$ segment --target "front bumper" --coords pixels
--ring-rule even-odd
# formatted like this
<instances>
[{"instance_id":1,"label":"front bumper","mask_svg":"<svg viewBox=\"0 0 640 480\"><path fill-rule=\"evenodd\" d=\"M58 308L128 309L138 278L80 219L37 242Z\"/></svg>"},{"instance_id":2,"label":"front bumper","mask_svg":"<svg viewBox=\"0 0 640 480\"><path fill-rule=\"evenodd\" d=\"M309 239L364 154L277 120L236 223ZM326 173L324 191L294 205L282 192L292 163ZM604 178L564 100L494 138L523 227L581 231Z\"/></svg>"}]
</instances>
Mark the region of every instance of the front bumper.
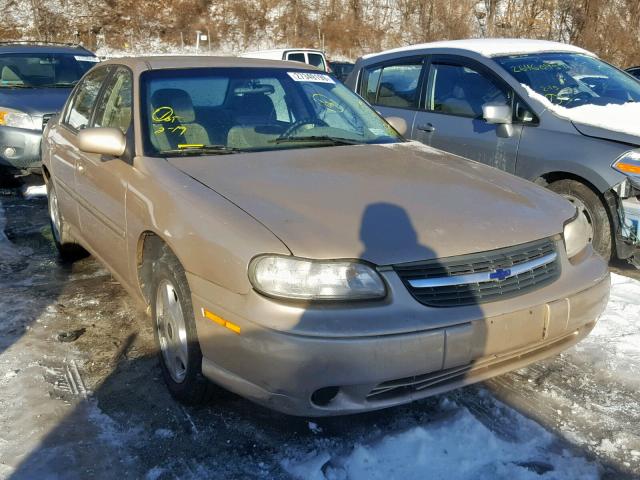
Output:
<instances>
[{"instance_id":1,"label":"front bumper","mask_svg":"<svg viewBox=\"0 0 640 480\"><path fill-rule=\"evenodd\" d=\"M42 135L41 130L31 130L0 126L0 167L7 167L21 170L40 167L40 150Z\"/></svg>"},{"instance_id":2,"label":"front bumper","mask_svg":"<svg viewBox=\"0 0 640 480\"><path fill-rule=\"evenodd\" d=\"M578 266L562 258L563 275L551 285L515 298L487 304L455 308L431 308L420 304L411 297L394 272L385 272L392 301L371 307L306 307L298 305L284 305L251 292L246 295L225 294L221 288L188 274L192 290L197 329L204 358L202 367L204 375L224 387L265 406L293 415L325 416L374 410L412 401L485 379L525 365L568 348L590 332L606 305L609 294L609 276L605 263L590 251ZM239 334L205 318L199 312L208 310L242 328ZM352 324L348 330L331 329L355 318L361 325L360 331ZM305 329L319 322L329 327L312 332ZM387 323L387 333L376 332L376 326ZM274 330L272 320L287 327ZM206 299L217 298L217 304ZM363 326L370 327L367 335Z\"/></svg>"}]
</instances>

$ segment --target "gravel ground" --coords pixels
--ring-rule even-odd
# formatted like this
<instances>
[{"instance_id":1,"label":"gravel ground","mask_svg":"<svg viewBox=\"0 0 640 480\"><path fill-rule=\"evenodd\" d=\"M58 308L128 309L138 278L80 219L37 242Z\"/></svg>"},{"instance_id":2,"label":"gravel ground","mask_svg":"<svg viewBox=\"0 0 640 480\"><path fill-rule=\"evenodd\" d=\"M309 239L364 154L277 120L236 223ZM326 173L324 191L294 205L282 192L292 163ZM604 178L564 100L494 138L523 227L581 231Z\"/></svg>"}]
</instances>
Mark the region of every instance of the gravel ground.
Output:
<instances>
[{"instance_id":1,"label":"gravel ground","mask_svg":"<svg viewBox=\"0 0 640 480\"><path fill-rule=\"evenodd\" d=\"M470 425L488 430L490 439L520 445L534 437L530 458L485 459L481 469L491 478L567 478L564 468L606 479L640 478L640 399L638 395L640 327L629 325L635 351L627 352L611 338L611 329L604 329L562 355L475 386L381 412L337 418L313 419L289 417L265 409L222 390L211 404L198 408L186 408L173 401L162 384L149 318L134 309L133 303L105 269L90 257L66 265L56 258L46 217L46 200L41 198L24 199L17 190L5 189L0 196L0 221L9 242L0 245L0 478L145 478L286 478L315 471L315 478L360 478L346 475L345 458L360 445L374 445L382 439L417 427L440 432L443 424L457 435L464 435ZM469 452L482 452L487 446L483 436L470 436ZM618 264L611 269L628 277L640 278L637 271ZM451 462L450 478L457 478L459 463ZM622 299L619 309L628 308Z\"/></svg>"}]
</instances>

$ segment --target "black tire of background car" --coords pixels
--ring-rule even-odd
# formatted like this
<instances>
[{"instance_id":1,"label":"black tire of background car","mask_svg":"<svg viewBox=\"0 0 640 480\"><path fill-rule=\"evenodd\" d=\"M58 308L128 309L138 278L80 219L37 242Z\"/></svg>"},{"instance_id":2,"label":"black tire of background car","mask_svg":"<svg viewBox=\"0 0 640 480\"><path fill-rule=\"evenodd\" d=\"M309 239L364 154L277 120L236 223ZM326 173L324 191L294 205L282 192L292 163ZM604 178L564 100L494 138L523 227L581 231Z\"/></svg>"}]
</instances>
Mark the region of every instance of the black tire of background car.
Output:
<instances>
[{"instance_id":1,"label":"black tire of background car","mask_svg":"<svg viewBox=\"0 0 640 480\"><path fill-rule=\"evenodd\" d=\"M57 238L54 232L55 227L53 223L51 212L51 193L55 194L55 190L52 181L50 180L46 182L47 196L47 204L50 226L54 243L61 259L65 261L73 261L88 256L88 252L74 240L69 231L68 225L64 221L62 214L58 212L60 226L59 233L59 238Z\"/></svg>"},{"instance_id":2,"label":"black tire of background car","mask_svg":"<svg viewBox=\"0 0 640 480\"><path fill-rule=\"evenodd\" d=\"M190 291L184 270L175 255L165 246L159 259L154 261L152 274L151 311L154 334L163 378L172 396L182 403L189 405L197 405L206 403L211 400L219 388L204 377L201 370L202 356L196 330L195 321ZM188 345L187 373L184 380L179 383L173 380L168 370L161 352L157 325L156 298L159 284L165 279L169 280L175 288L185 320Z\"/></svg>"},{"instance_id":3,"label":"black tire of background car","mask_svg":"<svg viewBox=\"0 0 640 480\"><path fill-rule=\"evenodd\" d=\"M595 192L589 187L584 184L574 180L566 179L551 183L547 188L561 195L573 197L579 200L583 203L591 218L593 230L593 248L598 253L608 262L612 257L612 235L611 222L607 211L603 203Z\"/></svg>"}]
</instances>

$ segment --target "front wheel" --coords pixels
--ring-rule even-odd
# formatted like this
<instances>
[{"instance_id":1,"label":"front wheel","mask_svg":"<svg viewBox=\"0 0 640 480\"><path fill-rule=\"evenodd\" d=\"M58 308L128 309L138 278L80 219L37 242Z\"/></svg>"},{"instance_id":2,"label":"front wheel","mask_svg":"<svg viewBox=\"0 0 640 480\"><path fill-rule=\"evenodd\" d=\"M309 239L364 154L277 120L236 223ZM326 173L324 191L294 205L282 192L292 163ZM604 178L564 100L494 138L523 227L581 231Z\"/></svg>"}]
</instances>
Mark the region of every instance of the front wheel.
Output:
<instances>
[{"instance_id":1,"label":"front wheel","mask_svg":"<svg viewBox=\"0 0 640 480\"><path fill-rule=\"evenodd\" d=\"M201 373L202 356L197 335L190 291L183 268L173 254L165 247L162 257L154 263L153 273L151 307L154 332L164 381L173 397L186 404L200 404L210 400L216 388Z\"/></svg>"},{"instance_id":2,"label":"front wheel","mask_svg":"<svg viewBox=\"0 0 640 480\"><path fill-rule=\"evenodd\" d=\"M589 234L594 250L604 258L607 262L611 260L612 254L612 235L611 224L608 213L605 206L596 193L587 186L577 181L568 179L554 182L548 186L549 189L561 195L575 205L578 211L578 215L583 216L589 226Z\"/></svg>"}]
</instances>

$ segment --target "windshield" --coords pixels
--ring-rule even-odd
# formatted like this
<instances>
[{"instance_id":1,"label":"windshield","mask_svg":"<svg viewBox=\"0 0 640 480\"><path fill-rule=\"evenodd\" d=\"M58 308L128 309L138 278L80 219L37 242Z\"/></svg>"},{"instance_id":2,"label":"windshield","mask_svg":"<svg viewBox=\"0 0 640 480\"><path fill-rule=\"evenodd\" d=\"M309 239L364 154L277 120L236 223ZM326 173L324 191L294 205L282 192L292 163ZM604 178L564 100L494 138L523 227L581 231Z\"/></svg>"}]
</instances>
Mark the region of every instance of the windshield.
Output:
<instances>
[{"instance_id":1,"label":"windshield","mask_svg":"<svg viewBox=\"0 0 640 480\"><path fill-rule=\"evenodd\" d=\"M16 88L71 87L98 61L97 57L89 55L59 54L12 54L8 55L0 55L0 88Z\"/></svg>"},{"instance_id":2,"label":"windshield","mask_svg":"<svg viewBox=\"0 0 640 480\"><path fill-rule=\"evenodd\" d=\"M145 149L149 154L172 155L182 150L186 153L229 153L367 143L394 143L403 139L362 99L326 74L293 69L237 68L195 68L176 70L160 70L145 72L141 78L141 108L145 130Z\"/></svg>"},{"instance_id":3,"label":"windshield","mask_svg":"<svg viewBox=\"0 0 640 480\"><path fill-rule=\"evenodd\" d=\"M622 104L632 102L640 102L640 83L621 71L594 57L582 54L564 53L537 53L539 54L512 56L494 59L521 83L547 98L551 103L567 108L572 108L584 105Z\"/></svg>"}]
</instances>

